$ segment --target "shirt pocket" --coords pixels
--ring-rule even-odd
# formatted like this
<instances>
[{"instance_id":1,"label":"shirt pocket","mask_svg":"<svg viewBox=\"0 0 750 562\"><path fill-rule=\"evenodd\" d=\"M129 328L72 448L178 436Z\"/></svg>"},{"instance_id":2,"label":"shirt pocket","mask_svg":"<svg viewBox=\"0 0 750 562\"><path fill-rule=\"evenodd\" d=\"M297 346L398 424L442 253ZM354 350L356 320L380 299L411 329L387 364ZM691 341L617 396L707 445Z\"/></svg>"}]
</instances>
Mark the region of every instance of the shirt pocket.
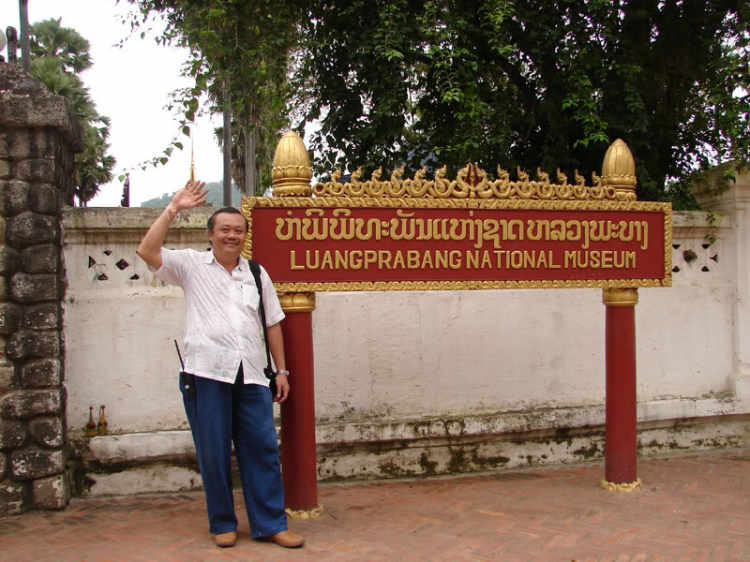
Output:
<instances>
[{"instance_id":1,"label":"shirt pocket","mask_svg":"<svg viewBox=\"0 0 750 562\"><path fill-rule=\"evenodd\" d=\"M258 311L258 308L260 299L259 294L257 289L254 284L243 284L242 287L243 302L244 306L248 307L254 311Z\"/></svg>"}]
</instances>

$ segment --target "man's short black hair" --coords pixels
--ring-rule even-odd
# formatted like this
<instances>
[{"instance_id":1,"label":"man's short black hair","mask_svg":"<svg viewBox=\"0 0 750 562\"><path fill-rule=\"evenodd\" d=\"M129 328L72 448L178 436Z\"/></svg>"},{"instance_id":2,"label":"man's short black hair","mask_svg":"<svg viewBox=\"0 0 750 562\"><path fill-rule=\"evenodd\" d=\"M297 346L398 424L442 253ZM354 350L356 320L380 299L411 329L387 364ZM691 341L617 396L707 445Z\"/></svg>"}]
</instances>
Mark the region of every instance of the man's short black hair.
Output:
<instances>
[{"instance_id":1,"label":"man's short black hair","mask_svg":"<svg viewBox=\"0 0 750 562\"><path fill-rule=\"evenodd\" d=\"M249 224L246 217L237 209L233 207L224 207L214 212L209 218L207 224L207 229L212 232L215 221L215 217L220 214L224 213L231 214L238 214L242 216L245 222L246 230L247 233L249 229Z\"/></svg>"}]
</instances>

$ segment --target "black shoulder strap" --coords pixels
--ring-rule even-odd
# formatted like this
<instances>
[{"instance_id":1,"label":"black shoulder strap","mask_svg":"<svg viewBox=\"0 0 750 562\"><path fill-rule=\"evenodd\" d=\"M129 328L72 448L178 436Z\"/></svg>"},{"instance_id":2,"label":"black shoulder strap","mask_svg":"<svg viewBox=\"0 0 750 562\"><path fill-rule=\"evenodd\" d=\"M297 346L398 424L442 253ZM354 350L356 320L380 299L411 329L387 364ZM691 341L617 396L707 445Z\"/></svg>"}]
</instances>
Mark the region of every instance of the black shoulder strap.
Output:
<instances>
[{"instance_id":1,"label":"black shoulder strap","mask_svg":"<svg viewBox=\"0 0 750 562\"><path fill-rule=\"evenodd\" d=\"M259 303L259 312L264 338L267 360L267 370L271 371L271 363L270 352L268 342L266 320L263 298L263 296L260 265L256 262L252 260L248 260L251 273L253 275L260 298Z\"/></svg>"}]
</instances>

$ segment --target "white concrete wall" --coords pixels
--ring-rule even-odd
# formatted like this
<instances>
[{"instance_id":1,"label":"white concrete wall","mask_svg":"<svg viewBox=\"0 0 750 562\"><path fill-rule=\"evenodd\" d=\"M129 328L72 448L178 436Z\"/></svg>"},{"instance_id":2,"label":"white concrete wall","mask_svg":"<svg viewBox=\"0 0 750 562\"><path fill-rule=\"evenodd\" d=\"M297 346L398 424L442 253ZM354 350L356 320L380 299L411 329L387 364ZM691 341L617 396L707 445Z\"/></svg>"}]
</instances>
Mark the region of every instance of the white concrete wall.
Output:
<instances>
[{"instance_id":1,"label":"white concrete wall","mask_svg":"<svg viewBox=\"0 0 750 562\"><path fill-rule=\"evenodd\" d=\"M507 437L601 426L604 420L604 308L600 289L551 290L349 293L318 293L314 321L316 405L320 476L326 478L430 473L425 464L443 471L477 469L535 461L540 463L574 460L573 453L587 447L599 457L601 436L590 435L564 446L543 441L508 453ZM80 436L91 406L105 405L111 437L92 439L88 455L98 467L111 463L174 457L184 454L191 448L177 384L178 363L172 339L181 339L184 310L181 292L155 280L134 252L141 235L161 210L125 209L70 209L65 216L65 255L69 284L65 310L69 432ZM750 413L750 348L744 348L736 330L750 321L750 304L738 295L738 282L749 275L750 217L746 210L725 210L737 202L730 192L711 226L704 212L674 213L674 287L639 290L640 300L636 309L639 422L649 425L649 442L662 446L672 438L652 439L659 427L673 427L673 421ZM207 248L204 224L209 210L203 209L181 216L166 244L171 247ZM456 441L473 444L472 462L456 461L454 450L438 451ZM750 176L745 176L733 193L750 193ZM92 493L112 490L103 483L113 477L102 474ZM693 249L698 259L686 264L683 251ZM730 444L730 439L711 438L714 445ZM116 264L122 258L130 265L121 271ZM709 231L717 240L704 248Z\"/></svg>"}]
</instances>

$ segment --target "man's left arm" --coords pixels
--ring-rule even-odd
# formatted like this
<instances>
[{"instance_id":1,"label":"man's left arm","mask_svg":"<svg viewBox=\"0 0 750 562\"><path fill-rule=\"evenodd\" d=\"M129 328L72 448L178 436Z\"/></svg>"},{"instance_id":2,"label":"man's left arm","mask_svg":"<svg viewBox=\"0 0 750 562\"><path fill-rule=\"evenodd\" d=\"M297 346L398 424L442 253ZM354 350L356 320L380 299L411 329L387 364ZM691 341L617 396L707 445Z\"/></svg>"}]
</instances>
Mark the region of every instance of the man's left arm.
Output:
<instances>
[{"instance_id":1,"label":"man's left arm","mask_svg":"<svg viewBox=\"0 0 750 562\"><path fill-rule=\"evenodd\" d=\"M277 370L286 370L283 336L281 327L281 323L277 323L267 328L267 333L269 348L272 357ZM277 393L273 400L280 403L285 401L289 395L290 387L288 377L283 374L278 374L276 378Z\"/></svg>"}]
</instances>

